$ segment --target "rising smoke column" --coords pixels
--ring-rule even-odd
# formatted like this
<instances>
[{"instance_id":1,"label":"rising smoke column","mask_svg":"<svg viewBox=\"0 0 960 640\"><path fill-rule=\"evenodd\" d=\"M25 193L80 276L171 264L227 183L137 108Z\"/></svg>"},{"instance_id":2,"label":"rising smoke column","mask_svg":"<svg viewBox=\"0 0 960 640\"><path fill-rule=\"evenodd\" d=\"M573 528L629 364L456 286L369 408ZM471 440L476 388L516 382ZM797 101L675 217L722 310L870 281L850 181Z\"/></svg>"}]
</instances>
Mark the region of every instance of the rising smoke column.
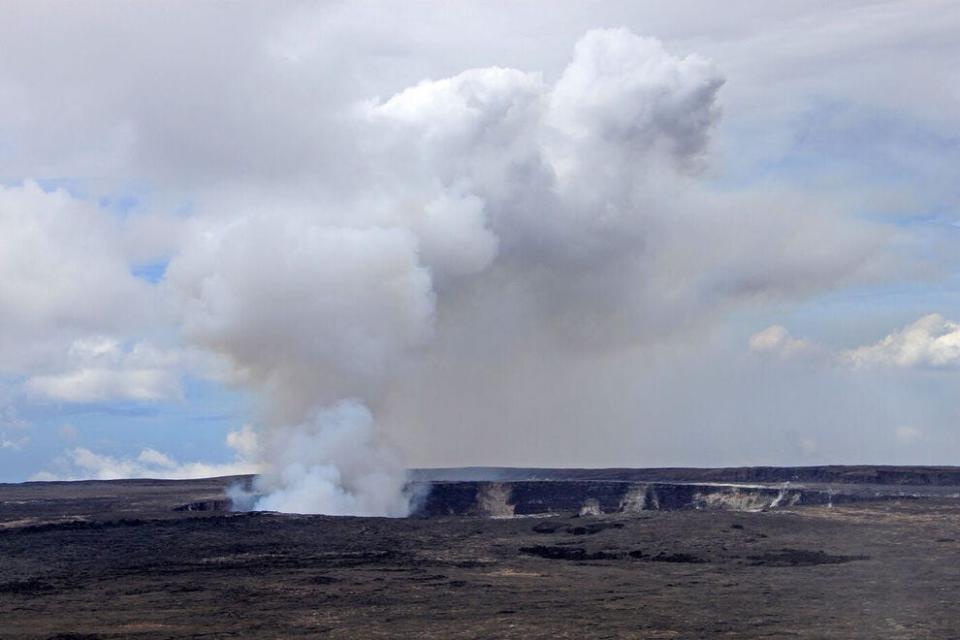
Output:
<instances>
[{"instance_id":1,"label":"rising smoke column","mask_svg":"<svg viewBox=\"0 0 960 640\"><path fill-rule=\"evenodd\" d=\"M332 196L309 211L298 207L196 217L183 249L171 264L166 279L182 303L185 335L194 343L224 355L232 365L232 380L257 392L261 398L259 508L335 514L402 515L409 510L403 467L388 447L389 426L376 423L386 394L402 390L416 402L430 402L429 376L421 377L418 364L429 360L441 370L473 367L473 355L522 344L538 356L562 349L577 354L610 349L655 336L742 296L801 289L855 269L864 256L836 251L836 261L811 262L788 248L776 253L775 265L744 262L755 241L736 233L715 246L710 243L722 231L707 205L687 188L702 163L710 129L719 117L715 102L723 80L710 62L697 56L674 57L656 42L621 29L588 32L576 45L571 63L552 85L539 74L504 68L473 69L447 79L423 82L386 99L357 104L342 118L355 143L343 155L357 171L349 185L330 185ZM722 203L734 219L747 202ZM774 219L770 229L789 228L795 221ZM510 366L504 359L483 366Z\"/></svg>"},{"instance_id":2,"label":"rising smoke column","mask_svg":"<svg viewBox=\"0 0 960 640\"><path fill-rule=\"evenodd\" d=\"M282 511L374 515L405 515L404 469L377 441L371 414L359 398L373 398L407 351L426 343L431 329L434 299L429 272L418 262L416 237L407 230L394 227L357 229L328 226L313 219L275 214L243 219L196 230L193 244L172 264L169 277L185 298L185 334L206 347L227 355L234 365L234 380L263 394L259 456L265 471L258 479L258 491L268 494L257 507Z\"/></svg>"}]
</instances>

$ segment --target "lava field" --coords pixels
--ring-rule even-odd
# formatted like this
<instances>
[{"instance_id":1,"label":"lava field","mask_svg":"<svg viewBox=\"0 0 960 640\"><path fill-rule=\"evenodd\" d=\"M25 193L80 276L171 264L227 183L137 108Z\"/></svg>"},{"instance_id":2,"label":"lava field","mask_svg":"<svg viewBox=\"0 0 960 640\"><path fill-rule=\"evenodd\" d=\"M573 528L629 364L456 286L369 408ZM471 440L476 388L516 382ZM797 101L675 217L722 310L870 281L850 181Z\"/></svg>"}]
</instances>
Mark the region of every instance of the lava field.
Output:
<instances>
[{"instance_id":1,"label":"lava field","mask_svg":"<svg viewBox=\"0 0 960 640\"><path fill-rule=\"evenodd\" d=\"M945 638L960 636L960 500L951 469L835 468L804 472L782 470L753 477L743 470L553 470L447 470L414 473L414 480L431 489L410 519L387 519L230 512L225 487L244 478L179 481L140 480L0 485L0 635L1 639L246 638Z\"/></svg>"}]
</instances>

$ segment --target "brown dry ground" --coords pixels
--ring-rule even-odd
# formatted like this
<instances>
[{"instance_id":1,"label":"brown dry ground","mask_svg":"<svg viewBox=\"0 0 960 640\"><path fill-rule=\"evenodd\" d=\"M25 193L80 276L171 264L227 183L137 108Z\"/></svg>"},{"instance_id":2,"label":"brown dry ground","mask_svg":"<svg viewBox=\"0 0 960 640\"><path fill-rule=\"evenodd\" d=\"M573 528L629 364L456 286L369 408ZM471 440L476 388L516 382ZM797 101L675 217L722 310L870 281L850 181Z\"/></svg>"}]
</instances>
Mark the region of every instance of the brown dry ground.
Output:
<instances>
[{"instance_id":1,"label":"brown dry ground","mask_svg":"<svg viewBox=\"0 0 960 640\"><path fill-rule=\"evenodd\" d=\"M172 512L174 505L220 494L222 481L205 484L91 483L84 485L0 485L0 639L69 638L749 638L960 638L960 499L907 500L753 513L717 511L646 512L631 516L525 518L489 520L462 517L417 520Z\"/></svg>"}]
</instances>

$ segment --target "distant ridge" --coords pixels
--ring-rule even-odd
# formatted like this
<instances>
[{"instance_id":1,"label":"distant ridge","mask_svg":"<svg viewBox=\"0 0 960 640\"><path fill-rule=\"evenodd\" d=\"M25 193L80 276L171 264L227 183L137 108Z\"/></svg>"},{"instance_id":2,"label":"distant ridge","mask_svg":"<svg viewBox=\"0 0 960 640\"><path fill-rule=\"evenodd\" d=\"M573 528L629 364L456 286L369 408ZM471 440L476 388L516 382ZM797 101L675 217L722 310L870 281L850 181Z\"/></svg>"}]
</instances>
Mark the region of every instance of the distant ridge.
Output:
<instances>
[{"instance_id":1,"label":"distant ridge","mask_svg":"<svg viewBox=\"0 0 960 640\"><path fill-rule=\"evenodd\" d=\"M434 468L411 469L412 479L418 481L496 481L559 480L711 482L725 482L781 483L787 482L838 483L891 485L960 486L960 466L829 465L821 466L778 467L768 466L717 468L691 468L679 467L657 468L613 468L591 469L486 467Z\"/></svg>"}]
</instances>

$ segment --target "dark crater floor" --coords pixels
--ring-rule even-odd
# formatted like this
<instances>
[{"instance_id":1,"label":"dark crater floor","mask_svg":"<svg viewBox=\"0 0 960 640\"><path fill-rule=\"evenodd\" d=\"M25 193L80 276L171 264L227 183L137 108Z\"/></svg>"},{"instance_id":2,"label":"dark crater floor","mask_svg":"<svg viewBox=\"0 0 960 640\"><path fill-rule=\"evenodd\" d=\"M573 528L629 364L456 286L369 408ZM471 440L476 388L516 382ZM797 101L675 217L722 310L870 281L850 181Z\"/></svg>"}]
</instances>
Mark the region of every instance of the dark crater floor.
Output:
<instances>
[{"instance_id":1,"label":"dark crater floor","mask_svg":"<svg viewBox=\"0 0 960 640\"><path fill-rule=\"evenodd\" d=\"M228 512L223 489L238 478L191 481L126 481L0 485L0 639L253 638L947 638L960 636L960 500L949 469L883 468L883 475L859 466L851 475L834 466L826 476L795 478L795 470L763 471L765 480L743 471L704 470L662 475L645 470L571 472L544 478L541 470L493 475L419 476L419 482L442 482L417 517L400 520Z\"/></svg>"}]
</instances>

